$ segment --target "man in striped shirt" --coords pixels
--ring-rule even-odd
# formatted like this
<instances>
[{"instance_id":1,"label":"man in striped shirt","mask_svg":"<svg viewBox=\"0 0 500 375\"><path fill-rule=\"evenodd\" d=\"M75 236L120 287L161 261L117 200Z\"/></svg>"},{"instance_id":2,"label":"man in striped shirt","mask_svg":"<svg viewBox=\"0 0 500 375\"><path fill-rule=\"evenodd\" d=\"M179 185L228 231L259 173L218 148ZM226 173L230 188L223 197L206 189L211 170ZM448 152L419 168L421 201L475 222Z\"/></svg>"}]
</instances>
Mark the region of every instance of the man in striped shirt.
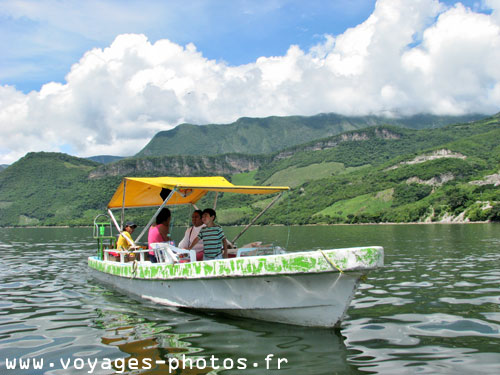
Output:
<instances>
[{"instance_id":1,"label":"man in striped shirt","mask_svg":"<svg viewBox=\"0 0 500 375\"><path fill-rule=\"evenodd\" d=\"M227 258L227 242L222 228L214 223L216 216L215 210L208 208L202 212L202 222L207 226L200 230L197 238L193 240L192 244L188 248L189 250L197 244L199 240L203 241L204 260L209 260Z\"/></svg>"}]
</instances>

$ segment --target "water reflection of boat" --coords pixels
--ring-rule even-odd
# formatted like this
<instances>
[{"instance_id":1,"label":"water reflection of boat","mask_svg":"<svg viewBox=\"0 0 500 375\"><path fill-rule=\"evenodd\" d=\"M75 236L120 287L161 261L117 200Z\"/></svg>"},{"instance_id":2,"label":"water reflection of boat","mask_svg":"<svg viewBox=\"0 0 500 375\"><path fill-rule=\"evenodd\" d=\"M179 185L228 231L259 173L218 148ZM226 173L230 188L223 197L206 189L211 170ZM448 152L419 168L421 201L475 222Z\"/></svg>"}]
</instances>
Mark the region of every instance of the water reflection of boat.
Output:
<instances>
[{"instance_id":1,"label":"water reflection of boat","mask_svg":"<svg viewBox=\"0 0 500 375\"><path fill-rule=\"evenodd\" d=\"M195 347L203 347L205 355L226 356L245 358L248 366L242 374L257 375L271 373L292 375L297 374L320 374L333 373L342 374L355 373L356 369L347 361L348 352L341 334L336 330L326 330L321 328L303 327L279 324L249 320L238 320L234 318L217 318L216 328L210 328L224 333L217 335L210 335L210 341L203 334L190 337L188 341ZM278 369L278 359L286 359L281 364ZM265 359L272 353L268 364ZM176 327L176 332L181 332L180 327Z\"/></svg>"},{"instance_id":2,"label":"water reflection of boat","mask_svg":"<svg viewBox=\"0 0 500 375\"><path fill-rule=\"evenodd\" d=\"M379 246L286 253L279 249L238 249L235 258L196 262L194 254L176 248L168 244L159 244L155 250L159 263L150 263L141 256L146 250L135 250L137 261L125 263L123 255L120 262L108 260L104 240L113 237L105 233L105 224L96 222L94 228L99 247L98 256L88 257L88 264L95 278L123 292L163 305L219 312L262 320L307 326L332 327L339 325L355 292L360 278L371 270L383 266L383 249ZM154 178L124 178L108 205L108 212L117 229L121 229L110 209L121 209L123 222L124 208L159 206L158 210L138 238L144 234L162 208L167 205L194 204L209 192L249 194L281 194L289 187L251 186L235 186L222 177L158 177ZM178 262L181 255L190 255L184 262ZM243 256L251 251L253 256Z\"/></svg>"},{"instance_id":3,"label":"water reflection of boat","mask_svg":"<svg viewBox=\"0 0 500 375\"><path fill-rule=\"evenodd\" d=\"M200 315L194 319L192 315L179 312L146 311L147 315L151 317L151 321L143 319L145 312L138 312L142 319L123 320L124 325L120 325L113 316L107 317L114 324L101 326L104 331L101 343L116 347L122 352L127 354L127 364L131 358L141 362L154 363L156 367L139 370L138 374L175 373L183 374L224 373L239 373L252 374L273 373L300 374L309 373L313 374L326 373L352 373L356 371L347 361L347 351L343 338L338 331L306 327L291 327L286 325L222 317L209 318ZM174 372L168 365L168 360L176 358L178 367ZM211 362L211 358L215 359L214 367L208 366ZM102 314L116 315L112 312L106 311ZM278 368L278 359L283 359ZM238 363L242 368L238 372ZM193 363L191 367L189 361Z\"/></svg>"},{"instance_id":4,"label":"water reflection of boat","mask_svg":"<svg viewBox=\"0 0 500 375\"><path fill-rule=\"evenodd\" d=\"M134 322L128 319L117 319L115 312L101 310L99 316L114 322L110 324L98 324L105 330L100 342L106 345L117 347L123 353L127 353L126 357L115 359L111 362L112 367L119 373L133 373L145 375L152 374L174 373L179 369L187 369L189 374L205 374L214 369L207 366L197 366L197 361L206 361L203 356L197 354L201 349L191 347L190 343L184 340L193 335L187 333L181 334L172 333L170 326L160 327L150 322ZM183 363L186 357L189 363Z\"/></svg>"}]
</instances>

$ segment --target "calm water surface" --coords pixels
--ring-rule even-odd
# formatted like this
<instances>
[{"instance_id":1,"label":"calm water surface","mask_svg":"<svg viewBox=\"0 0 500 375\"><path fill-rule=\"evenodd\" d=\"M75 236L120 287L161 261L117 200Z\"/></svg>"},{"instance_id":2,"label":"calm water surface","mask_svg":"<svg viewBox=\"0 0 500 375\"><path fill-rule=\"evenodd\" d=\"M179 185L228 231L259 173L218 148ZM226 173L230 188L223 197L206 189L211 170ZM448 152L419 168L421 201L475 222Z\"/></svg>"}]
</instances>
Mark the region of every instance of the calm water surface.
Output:
<instances>
[{"instance_id":1,"label":"calm water surface","mask_svg":"<svg viewBox=\"0 0 500 375\"><path fill-rule=\"evenodd\" d=\"M135 361L176 359L181 367L183 358L198 364L200 368L171 370L177 374L362 374L369 373L392 374L500 374L500 224L472 224L467 225L412 225L301 227L276 227L252 228L240 242L259 240L285 245L291 250L369 245L382 245L385 249L385 267L370 274L355 296L341 331L305 328L189 312L184 310L158 308L151 304L138 302L116 292L90 278L86 266L86 257L95 251L90 229L3 229L0 233L0 251L3 256L0 266L0 374L115 374L169 374L168 364L145 370L126 369L122 364L126 357L133 368ZM42 369L19 369L20 361L43 360ZM226 228L229 239L236 234L237 228ZM274 354L267 371L265 358L268 354ZM14 360L18 361L16 370L6 368ZM277 368L277 357L288 360ZM210 358L218 359L211 368ZM179 238L183 230L179 228L176 233ZM244 364L247 369L236 369Z\"/></svg>"}]
</instances>

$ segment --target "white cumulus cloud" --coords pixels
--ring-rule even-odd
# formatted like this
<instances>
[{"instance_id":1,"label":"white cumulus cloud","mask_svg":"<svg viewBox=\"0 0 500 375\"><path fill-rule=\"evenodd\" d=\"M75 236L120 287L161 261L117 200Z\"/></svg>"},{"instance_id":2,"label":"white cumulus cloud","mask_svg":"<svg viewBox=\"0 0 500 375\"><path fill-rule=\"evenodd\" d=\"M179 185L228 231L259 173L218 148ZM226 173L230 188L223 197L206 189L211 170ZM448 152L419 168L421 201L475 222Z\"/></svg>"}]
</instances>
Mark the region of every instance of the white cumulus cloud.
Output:
<instances>
[{"instance_id":1,"label":"white cumulus cloud","mask_svg":"<svg viewBox=\"0 0 500 375\"><path fill-rule=\"evenodd\" d=\"M0 141L0 164L13 162L29 151L64 151L81 156L105 154L131 155L139 151L156 132L169 129L183 122L202 124L231 122L242 116L259 117L273 115L311 115L323 112L335 112L347 115L382 114L411 114L423 112L439 114L496 113L500 107L500 71L497 66L500 59L500 5L498 0L487 0L484 4L492 9L491 14L478 13L459 4L449 8L435 0L379 0L369 19L339 35L325 35L323 41L306 52L293 44L283 56L266 56L244 65L233 66L221 61L209 60L192 44L182 46L163 38L152 44L143 34L121 34L106 48L89 50L71 69L63 83L47 83L40 90L25 94L8 85L0 86L0 123L2 130Z\"/></svg>"}]
</instances>

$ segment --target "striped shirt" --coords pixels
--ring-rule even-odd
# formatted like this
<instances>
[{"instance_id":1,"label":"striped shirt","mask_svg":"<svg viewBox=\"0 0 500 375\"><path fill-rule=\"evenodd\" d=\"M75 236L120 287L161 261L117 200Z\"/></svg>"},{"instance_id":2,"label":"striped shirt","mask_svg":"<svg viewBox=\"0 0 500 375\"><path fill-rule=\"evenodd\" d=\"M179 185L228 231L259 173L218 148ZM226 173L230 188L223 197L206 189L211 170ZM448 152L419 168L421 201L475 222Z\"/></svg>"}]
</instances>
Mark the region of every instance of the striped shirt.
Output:
<instances>
[{"instance_id":1,"label":"striped shirt","mask_svg":"<svg viewBox=\"0 0 500 375\"><path fill-rule=\"evenodd\" d=\"M217 226L212 227L205 227L201 229L198 235L198 238L203 241L204 250L204 260L209 259L218 259L222 258L223 244L223 240L225 237L224 233L221 227Z\"/></svg>"}]
</instances>

